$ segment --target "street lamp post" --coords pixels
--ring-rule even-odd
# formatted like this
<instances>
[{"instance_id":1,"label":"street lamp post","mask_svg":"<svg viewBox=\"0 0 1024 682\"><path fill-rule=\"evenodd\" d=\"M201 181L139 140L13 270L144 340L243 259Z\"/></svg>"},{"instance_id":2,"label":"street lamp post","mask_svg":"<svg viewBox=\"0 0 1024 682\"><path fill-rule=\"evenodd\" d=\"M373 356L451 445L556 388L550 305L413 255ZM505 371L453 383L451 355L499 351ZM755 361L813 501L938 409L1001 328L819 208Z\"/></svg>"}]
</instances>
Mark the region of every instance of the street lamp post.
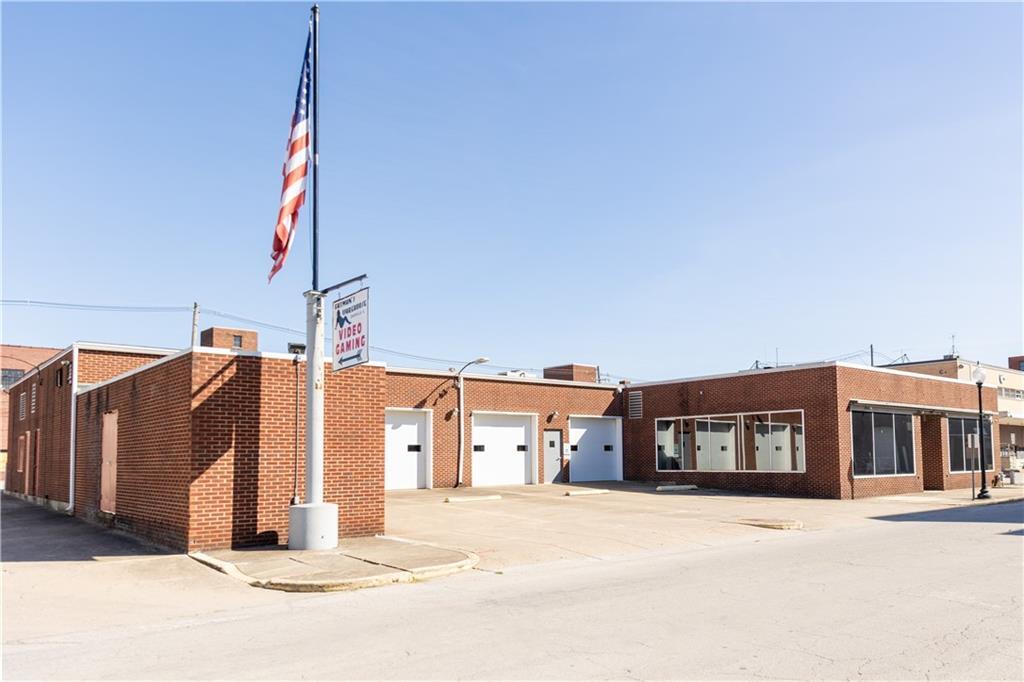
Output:
<instances>
[{"instance_id":1,"label":"street lamp post","mask_svg":"<svg viewBox=\"0 0 1024 682\"><path fill-rule=\"evenodd\" d=\"M981 486L976 499L989 499L990 495L987 485L986 477L985 452L984 417L982 399L982 388L986 375L979 362L973 373L973 375L978 391L978 436L981 477Z\"/></svg>"},{"instance_id":2,"label":"street lamp post","mask_svg":"<svg viewBox=\"0 0 1024 682\"><path fill-rule=\"evenodd\" d=\"M458 433L457 468L455 487L459 487L462 483L462 474L464 458L465 427L464 414L464 402L463 379L462 374L470 365L484 364L490 361L488 357L479 357L474 360L467 362L456 374L456 388L458 392L458 405L457 410L459 422Z\"/></svg>"}]
</instances>

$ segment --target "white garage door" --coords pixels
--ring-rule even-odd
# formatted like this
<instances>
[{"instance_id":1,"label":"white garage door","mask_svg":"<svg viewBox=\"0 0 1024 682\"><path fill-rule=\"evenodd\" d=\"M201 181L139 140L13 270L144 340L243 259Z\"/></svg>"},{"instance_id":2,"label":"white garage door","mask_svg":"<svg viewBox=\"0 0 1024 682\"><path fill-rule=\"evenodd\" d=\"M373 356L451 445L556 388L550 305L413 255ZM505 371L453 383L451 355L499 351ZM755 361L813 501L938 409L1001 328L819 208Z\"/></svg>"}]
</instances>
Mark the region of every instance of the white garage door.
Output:
<instances>
[{"instance_id":1,"label":"white garage door","mask_svg":"<svg viewBox=\"0 0 1024 682\"><path fill-rule=\"evenodd\" d=\"M572 482L614 480L622 480L622 463L618 420L598 417L569 417L570 458L570 478Z\"/></svg>"},{"instance_id":2,"label":"white garage door","mask_svg":"<svg viewBox=\"0 0 1024 682\"><path fill-rule=\"evenodd\" d=\"M509 485L530 483L533 479L532 470L533 466L532 453L535 448L532 421L530 415L474 414L472 418L472 485L477 486Z\"/></svg>"},{"instance_id":3,"label":"white garage door","mask_svg":"<svg viewBox=\"0 0 1024 682\"><path fill-rule=\"evenodd\" d=\"M429 458L428 425L429 411L385 410L385 490L428 488L430 462Z\"/></svg>"}]
</instances>

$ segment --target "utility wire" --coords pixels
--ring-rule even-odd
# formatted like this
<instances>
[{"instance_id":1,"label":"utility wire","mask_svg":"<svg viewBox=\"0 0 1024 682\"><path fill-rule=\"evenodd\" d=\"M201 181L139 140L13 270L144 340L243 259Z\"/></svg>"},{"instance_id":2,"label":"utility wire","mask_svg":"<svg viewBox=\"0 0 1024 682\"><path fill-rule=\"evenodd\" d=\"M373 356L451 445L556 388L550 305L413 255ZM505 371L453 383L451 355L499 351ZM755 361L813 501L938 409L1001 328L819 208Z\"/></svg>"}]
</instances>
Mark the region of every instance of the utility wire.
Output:
<instances>
[{"instance_id":1,"label":"utility wire","mask_svg":"<svg viewBox=\"0 0 1024 682\"><path fill-rule=\"evenodd\" d=\"M1 299L0 305L50 308L99 312L125 312L158 313L191 312L193 306L127 306L68 303L27 299ZM298 337L306 336L303 331L209 308L204 307L200 309L204 314ZM446 365L458 365L464 361L418 355L372 345L369 347L375 351L409 359ZM500 370L519 370L539 372L541 369L521 366L505 366L488 364L489 368Z\"/></svg>"}]
</instances>

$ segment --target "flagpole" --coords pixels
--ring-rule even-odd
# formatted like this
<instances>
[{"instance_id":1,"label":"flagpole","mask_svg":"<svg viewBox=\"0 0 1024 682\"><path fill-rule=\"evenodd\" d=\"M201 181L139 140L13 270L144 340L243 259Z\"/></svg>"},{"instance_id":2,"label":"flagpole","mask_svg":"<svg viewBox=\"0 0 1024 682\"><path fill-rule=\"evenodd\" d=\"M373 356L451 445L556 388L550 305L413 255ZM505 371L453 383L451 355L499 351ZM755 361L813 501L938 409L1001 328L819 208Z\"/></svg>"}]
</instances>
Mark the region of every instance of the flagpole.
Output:
<instances>
[{"instance_id":1,"label":"flagpole","mask_svg":"<svg viewBox=\"0 0 1024 682\"><path fill-rule=\"evenodd\" d=\"M311 9L312 15L312 51L313 55L312 74L312 162L312 287L313 291L319 291L319 177L318 167L319 163L319 14L319 6L315 3Z\"/></svg>"},{"instance_id":2,"label":"flagpole","mask_svg":"<svg viewBox=\"0 0 1024 682\"><path fill-rule=\"evenodd\" d=\"M324 359L324 292L319 290L318 215L319 191L318 180L319 116L319 6L315 5L311 8L312 18L312 101L311 105L312 181L312 289L305 293L307 317L306 382L306 474L304 503L291 506L289 512L289 549L334 549L338 543L338 505L324 502L323 490L324 472L324 402L325 382Z\"/></svg>"}]
</instances>

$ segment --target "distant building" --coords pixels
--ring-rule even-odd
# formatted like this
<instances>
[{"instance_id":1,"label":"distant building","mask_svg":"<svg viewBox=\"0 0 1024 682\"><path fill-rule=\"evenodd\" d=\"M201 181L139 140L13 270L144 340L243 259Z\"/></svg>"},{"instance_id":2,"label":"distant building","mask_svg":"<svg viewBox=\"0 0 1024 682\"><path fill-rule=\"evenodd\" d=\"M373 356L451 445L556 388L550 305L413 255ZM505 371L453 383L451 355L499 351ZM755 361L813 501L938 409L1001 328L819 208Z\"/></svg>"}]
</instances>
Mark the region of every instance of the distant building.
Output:
<instances>
[{"instance_id":1,"label":"distant building","mask_svg":"<svg viewBox=\"0 0 1024 682\"><path fill-rule=\"evenodd\" d=\"M2 393L0 393L0 481L3 481L6 468L8 440L8 421L9 399L7 389L28 372L34 369L41 363L48 359L60 349L54 348L0 344L0 373L2 373Z\"/></svg>"},{"instance_id":2,"label":"distant building","mask_svg":"<svg viewBox=\"0 0 1024 682\"><path fill-rule=\"evenodd\" d=\"M1018 468L1021 464L1017 460L1024 455L1024 368L1024 356L1008 357L1008 367L980 363L986 375L984 386L996 389L999 432L1001 446L1000 451L1004 468ZM944 377L973 382L973 372L979 363L961 358L957 355L947 355L940 359L903 363L891 366L892 369Z\"/></svg>"}]
</instances>

